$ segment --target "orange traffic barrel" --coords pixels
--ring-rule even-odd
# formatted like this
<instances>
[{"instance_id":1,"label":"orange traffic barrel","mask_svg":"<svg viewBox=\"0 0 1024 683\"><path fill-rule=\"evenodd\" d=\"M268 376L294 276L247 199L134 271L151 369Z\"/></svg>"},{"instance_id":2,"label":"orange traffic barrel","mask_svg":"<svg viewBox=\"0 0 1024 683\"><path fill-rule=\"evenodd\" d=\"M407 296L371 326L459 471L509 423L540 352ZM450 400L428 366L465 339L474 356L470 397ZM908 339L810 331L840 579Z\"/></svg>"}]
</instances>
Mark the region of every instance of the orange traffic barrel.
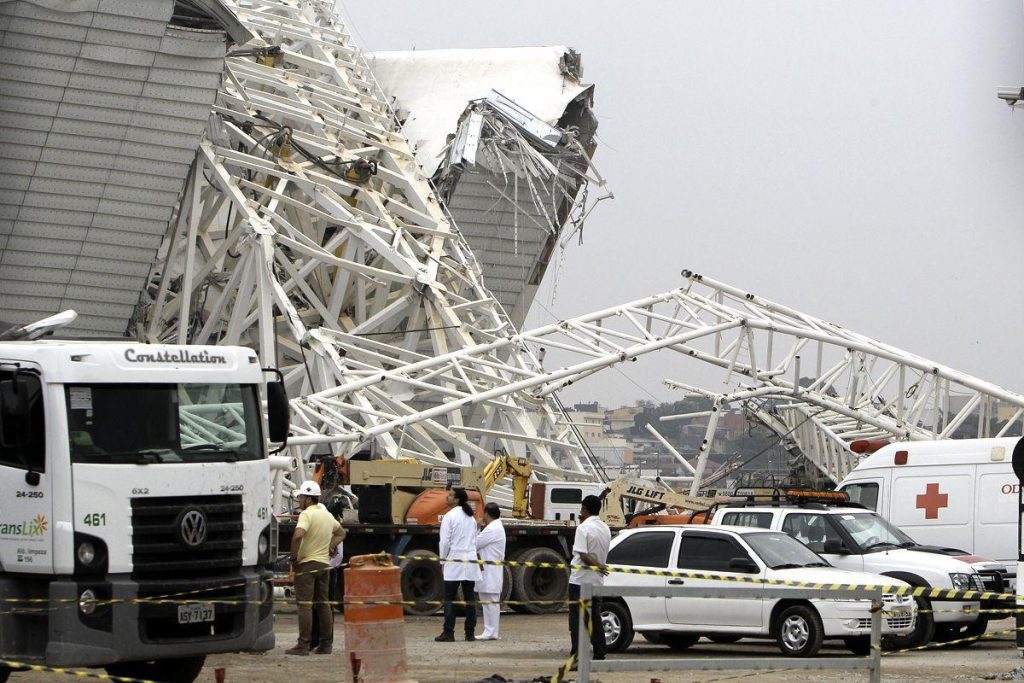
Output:
<instances>
[{"instance_id":1,"label":"orange traffic barrel","mask_svg":"<svg viewBox=\"0 0 1024 683\"><path fill-rule=\"evenodd\" d=\"M346 682L351 683L414 683L407 676L403 610L399 567L393 564L388 554L353 556L344 571L345 598L344 631L346 666Z\"/></svg>"}]
</instances>

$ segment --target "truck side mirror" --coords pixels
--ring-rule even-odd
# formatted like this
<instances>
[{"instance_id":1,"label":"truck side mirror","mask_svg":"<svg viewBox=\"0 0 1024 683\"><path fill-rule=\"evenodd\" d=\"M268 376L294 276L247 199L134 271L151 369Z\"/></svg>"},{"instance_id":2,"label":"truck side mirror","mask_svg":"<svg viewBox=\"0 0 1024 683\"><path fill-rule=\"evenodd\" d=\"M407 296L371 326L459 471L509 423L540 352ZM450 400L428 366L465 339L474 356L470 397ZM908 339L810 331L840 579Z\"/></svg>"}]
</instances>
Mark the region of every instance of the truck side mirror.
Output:
<instances>
[{"instance_id":1,"label":"truck side mirror","mask_svg":"<svg viewBox=\"0 0 1024 683\"><path fill-rule=\"evenodd\" d=\"M269 433L269 441L282 444L282 450L287 441L290 425L289 402L283 382L279 381L273 381L266 384Z\"/></svg>"},{"instance_id":2,"label":"truck side mirror","mask_svg":"<svg viewBox=\"0 0 1024 683\"><path fill-rule=\"evenodd\" d=\"M735 557L729 560L729 567L730 571L745 573L759 573L759 568L749 557Z\"/></svg>"},{"instance_id":3,"label":"truck side mirror","mask_svg":"<svg viewBox=\"0 0 1024 683\"><path fill-rule=\"evenodd\" d=\"M825 540L824 547L824 554L849 554L849 551L843 543L839 540L833 539Z\"/></svg>"}]
</instances>

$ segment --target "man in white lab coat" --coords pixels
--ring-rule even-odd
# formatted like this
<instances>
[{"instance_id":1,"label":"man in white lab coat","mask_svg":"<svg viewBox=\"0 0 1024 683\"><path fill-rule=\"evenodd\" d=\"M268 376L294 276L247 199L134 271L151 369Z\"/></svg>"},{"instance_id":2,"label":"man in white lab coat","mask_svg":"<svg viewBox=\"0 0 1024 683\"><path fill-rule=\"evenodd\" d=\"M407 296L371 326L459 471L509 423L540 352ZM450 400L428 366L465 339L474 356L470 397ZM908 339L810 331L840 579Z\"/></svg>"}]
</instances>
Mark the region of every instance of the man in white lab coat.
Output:
<instances>
[{"instance_id":1,"label":"man in white lab coat","mask_svg":"<svg viewBox=\"0 0 1024 683\"><path fill-rule=\"evenodd\" d=\"M476 540L479 528L472 508L468 502L468 495L463 488L452 488L447 491L447 502L452 507L441 519L439 550L443 566L444 592L444 624L442 634L434 639L438 642L453 642L456 617L455 601L460 587L465 601L465 641L475 641L476 610L475 583L480 580L481 572L477 561Z\"/></svg>"},{"instance_id":2,"label":"man in white lab coat","mask_svg":"<svg viewBox=\"0 0 1024 683\"><path fill-rule=\"evenodd\" d=\"M476 583L476 589L483 607L484 631L478 640L499 640L500 600L504 576L503 565L484 565L482 571L482 579ZM482 530L477 537L476 544L479 560L501 562L505 560L506 536L500 517L500 510L495 503L488 503L484 508L482 523Z\"/></svg>"}]
</instances>

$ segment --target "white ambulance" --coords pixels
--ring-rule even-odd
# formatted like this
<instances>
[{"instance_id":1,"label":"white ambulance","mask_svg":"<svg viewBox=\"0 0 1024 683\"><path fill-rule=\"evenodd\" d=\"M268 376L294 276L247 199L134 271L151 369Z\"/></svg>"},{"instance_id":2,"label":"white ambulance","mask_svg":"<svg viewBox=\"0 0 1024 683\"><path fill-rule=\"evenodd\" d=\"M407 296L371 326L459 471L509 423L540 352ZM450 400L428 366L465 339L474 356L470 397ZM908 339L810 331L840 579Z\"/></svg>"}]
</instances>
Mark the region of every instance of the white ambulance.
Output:
<instances>
[{"instance_id":1,"label":"white ambulance","mask_svg":"<svg viewBox=\"0 0 1024 683\"><path fill-rule=\"evenodd\" d=\"M1002 438L898 442L887 445L868 456L840 483L839 490L846 492L852 501L876 511L920 543L963 550L975 555L992 558L1007 568L1004 578L1007 588L1013 588L1016 580L1018 480L1012 470L1011 456L1020 437Z\"/></svg>"}]
</instances>

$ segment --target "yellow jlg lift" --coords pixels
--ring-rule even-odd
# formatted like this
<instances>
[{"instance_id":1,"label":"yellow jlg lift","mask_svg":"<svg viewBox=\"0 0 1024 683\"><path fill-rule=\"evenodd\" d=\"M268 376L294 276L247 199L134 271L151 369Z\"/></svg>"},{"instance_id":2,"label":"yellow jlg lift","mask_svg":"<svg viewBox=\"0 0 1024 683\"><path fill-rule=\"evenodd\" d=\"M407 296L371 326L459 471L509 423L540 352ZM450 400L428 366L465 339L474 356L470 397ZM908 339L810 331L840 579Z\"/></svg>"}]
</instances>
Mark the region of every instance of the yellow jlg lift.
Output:
<instances>
[{"instance_id":1,"label":"yellow jlg lift","mask_svg":"<svg viewBox=\"0 0 1024 683\"><path fill-rule=\"evenodd\" d=\"M602 495L603 502L601 517L610 528L618 528L660 524L684 524L698 521L696 515L707 510L724 499L691 496L677 492L659 480L652 481L640 478L624 477L608 483ZM633 512L626 513L623 501L632 501ZM645 504L650 507L642 509L636 509L637 504Z\"/></svg>"}]
</instances>

